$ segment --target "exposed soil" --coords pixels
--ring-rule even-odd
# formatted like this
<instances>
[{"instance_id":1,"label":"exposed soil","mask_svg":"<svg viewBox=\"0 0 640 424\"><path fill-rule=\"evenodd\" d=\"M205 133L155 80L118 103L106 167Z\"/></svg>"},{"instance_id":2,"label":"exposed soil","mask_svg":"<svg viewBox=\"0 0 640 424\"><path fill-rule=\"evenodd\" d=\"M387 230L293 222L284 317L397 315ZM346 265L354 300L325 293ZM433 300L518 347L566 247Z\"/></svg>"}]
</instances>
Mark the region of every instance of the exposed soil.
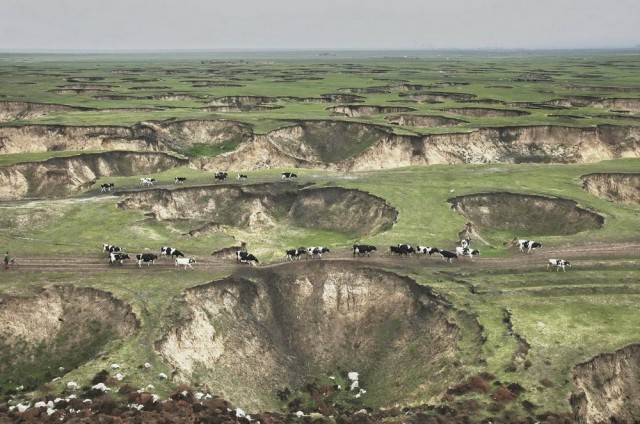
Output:
<instances>
[{"instance_id":1,"label":"exposed soil","mask_svg":"<svg viewBox=\"0 0 640 424\"><path fill-rule=\"evenodd\" d=\"M599 229L604 223L604 218L597 214L579 207L574 200L503 192L472 194L448 199L453 209L467 217L479 231L486 230L505 230L522 234L551 235L566 235L592 229Z\"/></svg>"},{"instance_id":2,"label":"exposed soil","mask_svg":"<svg viewBox=\"0 0 640 424\"><path fill-rule=\"evenodd\" d=\"M431 93L401 94L400 95L403 99L407 99L415 101L419 103L432 103L455 102L465 102L473 99L477 96L473 94L462 93L458 93L430 92Z\"/></svg>"},{"instance_id":3,"label":"exposed soil","mask_svg":"<svg viewBox=\"0 0 640 424\"><path fill-rule=\"evenodd\" d=\"M175 369L177 382L190 382L195 377L230 400L240 402L251 410L269 410L277 406L276 391L299 386L312 375L338 375L351 371L360 372L360 386L367 389L366 397L372 405L390 406L397 401L409 403L416 398L434 397L440 394L448 379L461 377L451 363L459 359L458 344L462 329L451 320L475 321L466 315L454 310L428 289L407 278L379 270L323 261L308 261L272 268L246 269L226 279L186 290L183 296L189 315L184 322L170 329L155 348ZM476 322L476 333L469 336L481 339L480 329ZM403 380L405 384L397 385L395 380ZM394 393L389 399L380 395Z\"/></svg>"},{"instance_id":4,"label":"exposed soil","mask_svg":"<svg viewBox=\"0 0 640 424\"><path fill-rule=\"evenodd\" d=\"M250 109L256 106L265 104L266 103L273 103L277 101L277 98L272 97L258 96L227 96L213 99L208 101L207 104L211 106L227 106L242 110L245 108L249 108Z\"/></svg>"},{"instance_id":5,"label":"exposed soil","mask_svg":"<svg viewBox=\"0 0 640 424\"><path fill-rule=\"evenodd\" d=\"M466 107L464 108L450 108L444 109L444 111L465 116L478 117L510 117L528 115L531 113L524 111L506 109L486 108L476 108Z\"/></svg>"},{"instance_id":6,"label":"exposed soil","mask_svg":"<svg viewBox=\"0 0 640 424\"><path fill-rule=\"evenodd\" d=\"M10 102L2 101L0 104L0 122L37 118L51 113L60 112L81 111L94 110L96 109L88 108L74 107L65 105L57 104L36 103L26 102Z\"/></svg>"},{"instance_id":7,"label":"exposed soil","mask_svg":"<svg viewBox=\"0 0 640 424\"><path fill-rule=\"evenodd\" d=\"M400 113L414 111L415 109L408 107L373 106L340 105L328 109L334 113L344 115L350 117L366 117L374 115L378 115L394 113Z\"/></svg>"},{"instance_id":8,"label":"exposed soil","mask_svg":"<svg viewBox=\"0 0 640 424\"><path fill-rule=\"evenodd\" d=\"M189 187L169 190L159 189L126 193L127 198L117 204L120 209L138 209L152 212L154 217L159 220L182 219L205 219L216 224L257 229L282 225L338 231L361 236L391 228L397 217L397 211L382 199L365 192L334 187L302 189L294 184L278 183L240 186L234 185L199 187Z\"/></svg>"},{"instance_id":9,"label":"exposed soil","mask_svg":"<svg viewBox=\"0 0 640 424\"><path fill-rule=\"evenodd\" d=\"M73 194L90 188L98 178L115 175L120 176L141 175L160 172L176 167L188 165L188 161L163 153L140 153L116 151L101 153L85 154L69 157L59 157L40 162L22 163L0 168L0 198L7 199L14 199L27 196L32 197L61 197Z\"/></svg>"},{"instance_id":10,"label":"exposed soil","mask_svg":"<svg viewBox=\"0 0 640 424\"><path fill-rule=\"evenodd\" d=\"M110 293L88 288L81 288L67 285L42 288L28 296L16 296L4 295L0 296L0 381L28 381L35 386L51 379L61 366L68 371L81 365L90 359L112 340L129 337L141 324L129 305L116 298ZM22 373L26 369L31 370L28 376Z\"/></svg>"},{"instance_id":11,"label":"exposed soil","mask_svg":"<svg viewBox=\"0 0 640 424\"><path fill-rule=\"evenodd\" d=\"M621 202L637 205L640 205L640 173L595 173L581 176L583 188L590 193L595 195L612 201Z\"/></svg>"},{"instance_id":12,"label":"exposed soil","mask_svg":"<svg viewBox=\"0 0 640 424\"><path fill-rule=\"evenodd\" d=\"M394 116L389 116L386 118L390 123L399 125L415 127L442 127L458 125L458 124L466 122L458 119L434 115L398 115Z\"/></svg>"},{"instance_id":13,"label":"exposed soil","mask_svg":"<svg viewBox=\"0 0 640 424\"><path fill-rule=\"evenodd\" d=\"M640 418L640 392L638 384L640 377L640 345L633 344L611 353L603 353L585 362L576 365L573 370L573 379L578 391L571 395L571 404L577 422L588 424L607 422L638 422Z\"/></svg>"}]
</instances>

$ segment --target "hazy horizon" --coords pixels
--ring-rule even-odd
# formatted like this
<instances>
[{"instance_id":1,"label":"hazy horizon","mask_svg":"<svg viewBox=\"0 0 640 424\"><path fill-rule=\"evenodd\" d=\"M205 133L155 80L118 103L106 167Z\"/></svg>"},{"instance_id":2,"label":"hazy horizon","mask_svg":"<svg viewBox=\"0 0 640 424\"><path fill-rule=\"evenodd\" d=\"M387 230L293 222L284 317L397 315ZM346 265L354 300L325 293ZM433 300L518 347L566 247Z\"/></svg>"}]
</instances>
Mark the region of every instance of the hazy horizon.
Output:
<instances>
[{"instance_id":1,"label":"hazy horizon","mask_svg":"<svg viewBox=\"0 0 640 424\"><path fill-rule=\"evenodd\" d=\"M107 4L94 0L0 0L3 12L0 16L0 51L124 52L201 51L285 51L404 50L408 51L439 50L554 50L639 48L640 40L636 19L640 14L640 3L636 0L540 0L534 3L515 0L487 0L475 2L452 0L443 3L426 0L368 0L364 2L353 0L327 0L313 4L305 4L292 0L274 0L267 2L240 0L221 6L202 0L113 0Z\"/></svg>"}]
</instances>

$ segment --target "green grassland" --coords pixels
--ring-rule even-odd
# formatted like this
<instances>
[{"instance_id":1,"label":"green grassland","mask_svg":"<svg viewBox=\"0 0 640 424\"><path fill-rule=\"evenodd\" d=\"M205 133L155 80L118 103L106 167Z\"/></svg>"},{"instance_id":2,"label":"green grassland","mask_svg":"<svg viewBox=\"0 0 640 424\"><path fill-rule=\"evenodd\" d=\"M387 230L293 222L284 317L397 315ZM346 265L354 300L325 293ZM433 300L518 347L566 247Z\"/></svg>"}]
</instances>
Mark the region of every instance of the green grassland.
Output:
<instances>
[{"instance_id":1,"label":"green grassland","mask_svg":"<svg viewBox=\"0 0 640 424\"><path fill-rule=\"evenodd\" d=\"M255 231L245 227L225 226L222 231L189 238L183 235L207 221L156 221L140 210L123 210L116 207L129 190L136 190L139 176L108 178L117 185L115 195L100 195L99 184L71 198L4 201L0 203L0 244L25 265L33 258L45 258L51 254L68 256L70 261L102 260L105 266L89 271L62 270L52 273L7 271L0 274L1 295L28 295L40 287L69 284L106 290L128 303L141 320L141 329L128 339L111 341L89 360L66 375L65 379L85 382L112 363L137 364L151 361L155 372L171 372L154 351L153 344L170 327L184 319L181 291L234 273L235 260L186 272L171 266L139 269L130 263L116 268L108 266L102 252L102 243L122 244L128 252L157 251L164 245L175 246L206 263L211 252L247 241L263 264L283 262L283 250L303 245L330 246L332 258L350 258L350 246L355 242L379 245L378 256L386 256L385 248L398 242L454 248L468 219L454 211L447 199L467 194L505 191L575 200L581 207L604 216L604 227L569 235L518 234L508 231L480 227L482 256L475 263L449 264L437 258L403 259L385 263L384 267L429 286L457 308L476 315L487 341L482 347L485 366L468 367L469 376L488 370L500 381L518 383L526 389L524 397L544 410L568 412L568 397L573 389L572 368L578 362L640 341L640 272L640 251L619 260L594 256L576 262L568 272L547 272L544 249L533 254L540 261L532 268L500 268L482 263L522 255L509 245L516 238L534 239L551 249L590 244L637 244L640 239L640 208L636 205L606 201L581 189L580 175L598 172L640 172L640 159L630 158L587 164L527 164L437 165L351 173L298 169L299 184L364 190L385 200L398 211L398 218L391 229L362 237L343 232L289 226L278 220L275 227ZM341 119L385 125L400 133L434 133L469 130L486 126L559 124L549 113L564 113L585 117L562 120L563 125L587 126L597 124L638 125L638 121L617 121L599 117L605 110L591 105L559 111L543 107L527 109L530 115L502 118L457 116L441 109L457 107L525 108L505 103L540 103L577 96L640 99L640 56L575 53L568 55L469 56L397 58L242 60L211 60L205 57L77 57L0 55L0 101L38 102L97 108L176 107L166 110L113 112L90 111L58 112L35 118L5 122L0 125L49 124L80 125L131 125L143 120L188 119L229 119L249 124L259 134L305 119ZM479 102L411 103L398 95L407 91L390 90L386 93L352 93L364 97L367 105L406 106L418 109L411 113L462 118L467 123L445 128L392 127L382 115L363 118L336 117L326 109L331 103L303 103L289 98L316 97L349 89L407 84L427 86L444 83L460 84L418 90L473 94ZM199 109L205 105L194 100L164 101L142 98L166 92L152 86L168 86L172 92L213 99L224 96L277 96L279 109L244 112L206 112ZM81 84L110 85L110 95L139 96L139 100L98 100L91 94L60 94L49 91L60 86L77 84L68 78L96 78ZM158 180L157 187L172 189L174 176L187 176L188 186L211 185L212 174L187 167L150 175ZM504 327L504 311L509 311L514 331L529 342L528 365L510 368L517 343ZM0 165L43 160L75 152L50 152L0 156ZM249 180L228 184L280 183L281 168L247 172ZM127 382L142 387L148 382L144 370L128 369ZM194 87L189 79L238 84L242 87ZM0 372L0 392L17 385ZM169 382L155 382L158 392L165 395L173 388ZM23 372L43 384L42 370ZM192 156L218 155L221 151L193 151ZM634 113L608 112L613 115L638 116ZM149 90L129 90L147 84ZM520 403L509 407L521 412ZM50 385L62 390L62 382ZM321 133L313 143L322 143ZM527 212L513 210L513 216Z\"/></svg>"}]
</instances>

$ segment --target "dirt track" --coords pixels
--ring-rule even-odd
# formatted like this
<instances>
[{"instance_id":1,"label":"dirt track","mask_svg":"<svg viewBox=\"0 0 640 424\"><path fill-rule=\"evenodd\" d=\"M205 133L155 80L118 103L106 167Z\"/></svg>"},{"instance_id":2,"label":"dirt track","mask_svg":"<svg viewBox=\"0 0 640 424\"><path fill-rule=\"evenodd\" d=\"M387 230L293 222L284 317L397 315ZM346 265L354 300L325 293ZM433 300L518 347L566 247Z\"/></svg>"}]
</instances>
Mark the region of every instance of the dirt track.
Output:
<instances>
[{"instance_id":1,"label":"dirt track","mask_svg":"<svg viewBox=\"0 0 640 424\"><path fill-rule=\"evenodd\" d=\"M625 263L640 264L640 243L608 244L596 243L588 245L574 245L561 248L550 249L544 248L536 250L529 254L520 252L515 248L510 248L510 256L503 258L476 257L472 260L467 257L447 263L440 255L413 255L406 257L397 256L381 249L368 257L353 257L351 250L342 249L324 255L323 261L350 261L388 268L396 268L405 265L412 268L422 265L427 268L439 269L444 268L454 270L460 268L467 268L479 270L497 270L519 272L541 270L546 269L547 259L552 258L569 260L572 264L572 268L590 268L596 265L607 268ZM76 257L58 255L31 257L16 257L17 265L8 272L29 273L60 272L122 272L126 271L141 272L185 272L183 266L175 267L173 259L161 258L153 265L144 264L138 269L135 259L125 261L123 265L109 265L107 256L99 254ZM231 273L235 267L246 267L250 265L237 264L233 257L225 258L202 257L193 265L195 269L228 269ZM258 265L259 268L270 268L290 264L301 266L307 261L320 259L301 259L293 262L285 261Z\"/></svg>"}]
</instances>

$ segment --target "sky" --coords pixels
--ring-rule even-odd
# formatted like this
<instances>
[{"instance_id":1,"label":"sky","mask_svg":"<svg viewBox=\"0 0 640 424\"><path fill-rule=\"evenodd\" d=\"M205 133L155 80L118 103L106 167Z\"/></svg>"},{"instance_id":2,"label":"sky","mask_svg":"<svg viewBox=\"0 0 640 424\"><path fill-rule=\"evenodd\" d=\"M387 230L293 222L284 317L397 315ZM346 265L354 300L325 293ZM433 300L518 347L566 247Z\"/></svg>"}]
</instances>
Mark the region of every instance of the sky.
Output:
<instances>
[{"instance_id":1,"label":"sky","mask_svg":"<svg viewBox=\"0 0 640 424\"><path fill-rule=\"evenodd\" d=\"M66 50L114 51L131 50L219 50L444 49L554 49L577 48L627 48L640 46L640 0L314 0L116 0L0 0L0 51Z\"/></svg>"}]
</instances>

